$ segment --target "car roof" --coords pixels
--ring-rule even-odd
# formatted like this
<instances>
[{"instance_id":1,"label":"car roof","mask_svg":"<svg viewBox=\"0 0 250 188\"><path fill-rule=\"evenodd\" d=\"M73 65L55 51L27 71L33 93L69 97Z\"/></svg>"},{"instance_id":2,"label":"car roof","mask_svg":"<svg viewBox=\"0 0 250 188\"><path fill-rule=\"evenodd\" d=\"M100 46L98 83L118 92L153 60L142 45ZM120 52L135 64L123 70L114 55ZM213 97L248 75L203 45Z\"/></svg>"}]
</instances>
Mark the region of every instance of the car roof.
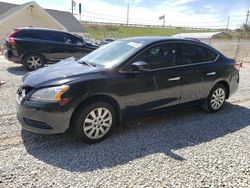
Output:
<instances>
[{"instance_id":1,"label":"car roof","mask_svg":"<svg viewBox=\"0 0 250 188\"><path fill-rule=\"evenodd\" d=\"M119 40L124 40L130 42L134 42L143 43L144 45L148 45L160 42L172 42L170 41L177 42L192 42L194 44L199 44L207 47L214 50L214 51L218 52L217 50L210 46L204 43L197 39L193 38L179 38L173 37L155 36L145 36L143 37L136 37L121 39Z\"/></svg>"},{"instance_id":2,"label":"car roof","mask_svg":"<svg viewBox=\"0 0 250 188\"><path fill-rule=\"evenodd\" d=\"M197 39L189 38L180 38L172 37L156 36L144 36L142 37L134 37L122 39L120 40L124 40L134 42L141 42L145 44L156 43L154 42L169 41L183 41L183 42L187 41L192 42L200 43L204 44L202 42Z\"/></svg>"},{"instance_id":3,"label":"car roof","mask_svg":"<svg viewBox=\"0 0 250 188\"><path fill-rule=\"evenodd\" d=\"M22 27L15 29L18 30L26 30L35 31L33 30L42 31L49 31L58 32L70 34L80 39L83 38L81 36L76 34L65 31L54 29L45 28L33 27Z\"/></svg>"},{"instance_id":4,"label":"car roof","mask_svg":"<svg viewBox=\"0 0 250 188\"><path fill-rule=\"evenodd\" d=\"M65 33L69 33L70 32L55 29L44 28L34 27L21 27L16 29L21 30L31 30L46 31L52 31Z\"/></svg>"}]
</instances>

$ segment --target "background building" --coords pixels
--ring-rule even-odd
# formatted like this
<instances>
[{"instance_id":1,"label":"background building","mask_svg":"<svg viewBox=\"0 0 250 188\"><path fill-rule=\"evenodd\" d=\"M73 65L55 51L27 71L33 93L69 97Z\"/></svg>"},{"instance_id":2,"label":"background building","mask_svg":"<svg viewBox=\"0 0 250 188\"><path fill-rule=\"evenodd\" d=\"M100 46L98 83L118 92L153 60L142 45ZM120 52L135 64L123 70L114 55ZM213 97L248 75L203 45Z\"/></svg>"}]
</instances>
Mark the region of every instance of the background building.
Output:
<instances>
[{"instance_id":1,"label":"background building","mask_svg":"<svg viewBox=\"0 0 250 188\"><path fill-rule=\"evenodd\" d=\"M23 27L40 27L45 28L56 29L70 32L80 34L78 35L83 35L84 29L82 25L70 12L54 10L50 9L44 9L35 2L33 1L20 5L12 4L1 2L0 3L0 43L2 39L16 28Z\"/></svg>"}]
</instances>

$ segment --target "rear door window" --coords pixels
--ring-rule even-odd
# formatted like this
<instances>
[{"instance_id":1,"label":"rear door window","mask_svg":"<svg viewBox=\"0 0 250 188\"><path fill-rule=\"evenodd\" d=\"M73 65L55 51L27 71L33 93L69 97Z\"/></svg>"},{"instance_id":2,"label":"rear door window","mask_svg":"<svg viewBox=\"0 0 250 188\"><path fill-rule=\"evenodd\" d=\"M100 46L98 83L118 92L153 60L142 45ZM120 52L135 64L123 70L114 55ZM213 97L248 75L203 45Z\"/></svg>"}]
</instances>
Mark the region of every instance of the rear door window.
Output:
<instances>
[{"instance_id":1,"label":"rear door window","mask_svg":"<svg viewBox=\"0 0 250 188\"><path fill-rule=\"evenodd\" d=\"M39 34L37 31L33 30L23 30L19 32L17 32L17 35L16 33L15 37L22 38L36 39L40 39Z\"/></svg>"},{"instance_id":2,"label":"rear door window","mask_svg":"<svg viewBox=\"0 0 250 188\"><path fill-rule=\"evenodd\" d=\"M61 33L60 32L50 31L40 31L40 35L42 40L52 41L59 42L64 42L63 39L63 37Z\"/></svg>"},{"instance_id":3,"label":"rear door window","mask_svg":"<svg viewBox=\"0 0 250 188\"><path fill-rule=\"evenodd\" d=\"M187 64L192 64L208 62L213 61L216 59L217 55L216 53L209 49L200 45L195 44L183 43L180 45L181 49L181 58L182 64L186 65Z\"/></svg>"},{"instance_id":4,"label":"rear door window","mask_svg":"<svg viewBox=\"0 0 250 188\"><path fill-rule=\"evenodd\" d=\"M51 32L50 39L51 40L56 42L60 42L64 43L63 34L64 33L57 32L53 32L52 34Z\"/></svg>"},{"instance_id":5,"label":"rear door window","mask_svg":"<svg viewBox=\"0 0 250 188\"><path fill-rule=\"evenodd\" d=\"M218 56L219 55L215 52L209 49L207 49L208 54L210 62L211 61L215 61Z\"/></svg>"}]
</instances>

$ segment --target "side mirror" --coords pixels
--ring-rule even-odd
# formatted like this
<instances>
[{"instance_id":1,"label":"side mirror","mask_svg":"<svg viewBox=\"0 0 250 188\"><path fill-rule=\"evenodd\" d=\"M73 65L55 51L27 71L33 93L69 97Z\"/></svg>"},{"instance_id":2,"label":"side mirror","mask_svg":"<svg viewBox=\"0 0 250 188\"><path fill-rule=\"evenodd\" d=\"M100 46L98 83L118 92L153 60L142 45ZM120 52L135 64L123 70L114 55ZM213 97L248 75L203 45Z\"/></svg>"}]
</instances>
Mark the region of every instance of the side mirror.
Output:
<instances>
[{"instance_id":1,"label":"side mirror","mask_svg":"<svg viewBox=\"0 0 250 188\"><path fill-rule=\"evenodd\" d=\"M142 61L139 61L132 63L131 67L132 65L132 70L134 71L138 71L142 72L149 71L149 64L146 62Z\"/></svg>"}]
</instances>

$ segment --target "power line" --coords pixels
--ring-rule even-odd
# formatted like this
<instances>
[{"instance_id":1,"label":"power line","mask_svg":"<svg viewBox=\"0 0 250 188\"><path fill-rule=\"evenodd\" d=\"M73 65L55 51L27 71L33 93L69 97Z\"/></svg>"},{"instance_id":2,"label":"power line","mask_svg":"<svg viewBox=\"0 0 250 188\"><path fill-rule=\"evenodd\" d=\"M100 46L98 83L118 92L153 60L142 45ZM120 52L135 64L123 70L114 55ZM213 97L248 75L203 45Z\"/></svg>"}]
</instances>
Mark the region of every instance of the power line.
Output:
<instances>
[{"instance_id":1,"label":"power line","mask_svg":"<svg viewBox=\"0 0 250 188\"><path fill-rule=\"evenodd\" d=\"M107 17L96 16L88 15L84 14L86 15L83 17L94 18L105 20L111 20L111 19L115 21L125 22L125 19L119 19L118 17L118 19L114 17L110 18L111 17L105 18ZM206 22L170 22L165 25L168 25L174 24L177 25L185 25L194 23L192 24L196 25L201 25L208 26L203 24L206 23ZM142 22L137 19L130 19L130 22L136 22L138 23L147 25L148 24L151 22L157 23L160 24L162 23L158 20L144 20L147 22ZM215 25L210 24L209 26L220 27L225 27L221 24L215 24L215 22L207 22L208 23L212 23ZM239 24L237 25L233 24L235 25L230 24L230 26L239 26Z\"/></svg>"},{"instance_id":2,"label":"power line","mask_svg":"<svg viewBox=\"0 0 250 188\"><path fill-rule=\"evenodd\" d=\"M105 14L98 13L90 11L85 11L84 15L85 14L89 14L94 16L92 17L96 17L96 16L100 17L100 15L103 19L107 19L105 18L106 16L109 21L111 18L116 20L120 20L122 21L127 20L127 17L117 16L113 16ZM166 19L166 24L177 24L175 23L184 24L195 24L199 23L204 24L214 24L217 22L213 21L194 22L190 22L174 21L167 21ZM153 20L145 19L133 18L129 18L129 20L144 22L159 22L158 18L157 18ZM242 19L238 19L232 18L230 16L230 21L231 23L238 22L242 22ZM224 19L220 19L220 24L222 23ZM217 23L219 23L218 20ZM230 25L231 27L231 24Z\"/></svg>"}]
</instances>

